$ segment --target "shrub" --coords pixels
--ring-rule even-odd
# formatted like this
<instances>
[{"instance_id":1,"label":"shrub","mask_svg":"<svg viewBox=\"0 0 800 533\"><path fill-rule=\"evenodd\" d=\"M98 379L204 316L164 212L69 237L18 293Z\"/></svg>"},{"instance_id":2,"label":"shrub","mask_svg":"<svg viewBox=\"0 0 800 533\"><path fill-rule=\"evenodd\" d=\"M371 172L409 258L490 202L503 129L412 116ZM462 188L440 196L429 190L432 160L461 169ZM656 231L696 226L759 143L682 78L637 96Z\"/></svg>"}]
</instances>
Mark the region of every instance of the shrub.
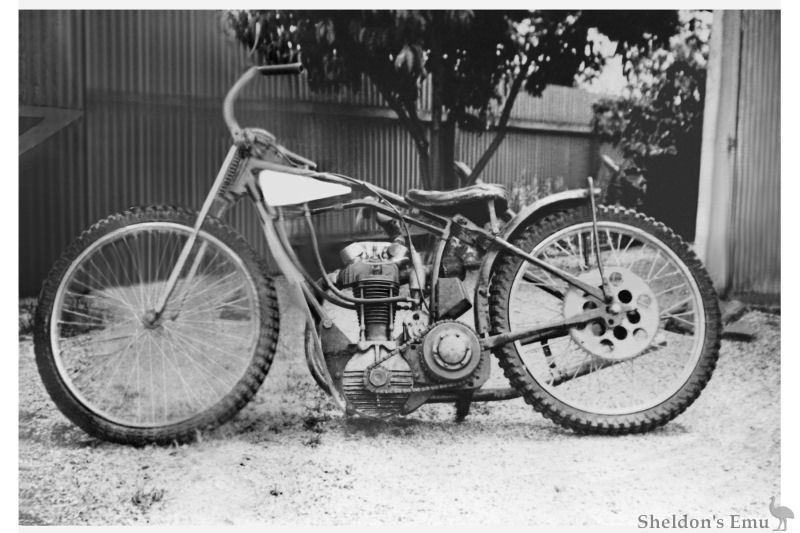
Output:
<instances>
[{"instance_id":1,"label":"shrub","mask_svg":"<svg viewBox=\"0 0 800 533\"><path fill-rule=\"evenodd\" d=\"M682 28L670 41L669 48L656 48L641 57L631 53L626 57L625 70L628 80L627 87L619 97L601 99L593 105L593 131L600 141L609 142L621 151L628 163L644 169L648 184L641 206L645 212L665 222L689 241L694 238L707 61L710 29L710 13L704 12L681 13Z\"/></svg>"},{"instance_id":2,"label":"shrub","mask_svg":"<svg viewBox=\"0 0 800 533\"><path fill-rule=\"evenodd\" d=\"M698 12L685 16L680 32L671 39L669 49L657 48L642 58L630 53L624 68L628 78L628 86L620 97L601 99L593 105L593 130L600 140L611 143L622 151L624 157L631 159L638 165L644 166L649 158L664 155L677 155L684 138L702 130L702 123L710 25L707 17Z\"/></svg>"}]
</instances>

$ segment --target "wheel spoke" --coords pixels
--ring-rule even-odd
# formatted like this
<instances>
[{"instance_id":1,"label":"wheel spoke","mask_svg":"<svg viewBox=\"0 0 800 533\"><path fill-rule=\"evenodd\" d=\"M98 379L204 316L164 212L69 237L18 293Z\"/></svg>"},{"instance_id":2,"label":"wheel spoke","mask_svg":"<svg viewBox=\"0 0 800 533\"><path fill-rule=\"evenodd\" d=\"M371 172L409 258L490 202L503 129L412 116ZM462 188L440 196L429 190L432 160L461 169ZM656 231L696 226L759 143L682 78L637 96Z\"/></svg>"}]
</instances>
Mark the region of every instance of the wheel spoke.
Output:
<instances>
[{"instance_id":1,"label":"wheel spoke","mask_svg":"<svg viewBox=\"0 0 800 533\"><path fill-rule=\"evenodd\" d=\"M674 310L680 309L684 305L690 302L694 299L693 296L690 296L676 303L671 304L670 308L665 309L661 312L661 316L669 313Z\"/></svg>"},{"instance_id":2,"label":"wheel spoke","mask_svg":"<svg viewBox=\"0 0 800 533\"><path fill-rule=\"evenodd\" d=\"M609 230L605 228L605 232L608 242L609 246L614 256L615 262L617 266L620 266L620 260L616 249L613 244L613 239Z\"/></svg>"},{"instance_id":3,"label":"wheel spoke","mask_svg":"<svg viewBox=\"0 0 800 533\"><path fill-rule=\"evenodd\" d=\"M670 287L666 289L659 291L655 293L656 297L669 293L683 287L688 287L687 283L682 283L682 284Z\"/></svg>"}]
</instances>

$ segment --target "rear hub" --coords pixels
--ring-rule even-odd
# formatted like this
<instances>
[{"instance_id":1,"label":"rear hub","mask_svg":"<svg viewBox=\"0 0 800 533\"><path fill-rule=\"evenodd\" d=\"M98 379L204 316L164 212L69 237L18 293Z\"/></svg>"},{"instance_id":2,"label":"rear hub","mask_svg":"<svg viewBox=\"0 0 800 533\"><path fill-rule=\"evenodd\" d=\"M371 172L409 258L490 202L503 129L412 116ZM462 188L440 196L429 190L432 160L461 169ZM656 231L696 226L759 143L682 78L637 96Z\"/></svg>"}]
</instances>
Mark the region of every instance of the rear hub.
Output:
<instances>
[{"instance_id":1,"label":"rear hub","mask_svg":"<svg viewBox=\"0 0 800 533\"><path fill-rule=\"evenodd\" d=\"M609 360L621 361L635 357L648 347L658 330L659 324L659 311L656 296L644 280L629 270L621 267L609 267L605 272L608 280L610 302L603 304L590 297L578 289L569 289L564 298L564 318L595 309L602 308L604 313L597 319L582 326L571 329L570 334L577 344L590 353ZM599 270L593 270L578 276L580 280L599 287L602 285Z\"/></svg>"}]
</instances>

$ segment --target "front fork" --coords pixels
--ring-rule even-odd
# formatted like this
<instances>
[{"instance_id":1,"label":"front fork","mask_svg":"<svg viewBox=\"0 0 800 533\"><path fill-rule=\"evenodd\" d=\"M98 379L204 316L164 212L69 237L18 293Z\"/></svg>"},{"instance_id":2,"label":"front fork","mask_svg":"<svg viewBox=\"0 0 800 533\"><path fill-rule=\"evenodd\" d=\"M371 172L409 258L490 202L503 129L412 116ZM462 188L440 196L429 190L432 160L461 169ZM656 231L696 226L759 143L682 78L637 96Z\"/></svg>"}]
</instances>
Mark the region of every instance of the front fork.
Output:
<instances>
[{"instance_id":1,"label":"front fork","mask_svg":"<svg viewBox=\"0 0 800 533\"><path fill-rule=\"evenodd\" d=\"M291 297L304 312L307 326L314 337L314 352L307 354L309 368L315 376L323 381L334 401L341 409L345 409L345 400L334 385L325 363L321 344L307 299L310 295L305 292L305 282L300 272L295 268L281 244L275 228L273 211L266 203L254 180L248 176L245 182L245 189L254 201L261 218L268 247L280 271L287 279ZM227 178L231 183L239 177L228 175L237 170L231 168L239 148L234 144L230 149L203 204L188 240L184 245L155 307L147 312L145 320L154 325L160 321L170 299L173 295L179 278L194 248L201 228L206 218L210 213ZM196 273L207 247L207 243L202 241L188 271L186 283L189 283ZM247 164L240 164L238 172L247 172L249 169ZM184 293L177 308L177 313L188 294ZM220 216L221 209L213 215Z\"/></svg>"},{"instance_id":2,"label":"front fork","mask_svg":"<svg viewBox=\"0 0 800 533\"><path fill-rule=\"evenodd\" d=\"M178 280L196 243L200 230L214 203L224 183L239 149L235 144L230 149L206 198L195 222L192 232L183 247L175 265L167 281L163 291L154 308L147 312L145 319L153 325L160 321L168 302L174 291ZM186 281L188 283L194 277L207 247L207 243L203 242L200 246L190 268ZM222 213L214 213L218 216ZM185 300L186 294L182 296Z\"/></svg>"}]
</instances>

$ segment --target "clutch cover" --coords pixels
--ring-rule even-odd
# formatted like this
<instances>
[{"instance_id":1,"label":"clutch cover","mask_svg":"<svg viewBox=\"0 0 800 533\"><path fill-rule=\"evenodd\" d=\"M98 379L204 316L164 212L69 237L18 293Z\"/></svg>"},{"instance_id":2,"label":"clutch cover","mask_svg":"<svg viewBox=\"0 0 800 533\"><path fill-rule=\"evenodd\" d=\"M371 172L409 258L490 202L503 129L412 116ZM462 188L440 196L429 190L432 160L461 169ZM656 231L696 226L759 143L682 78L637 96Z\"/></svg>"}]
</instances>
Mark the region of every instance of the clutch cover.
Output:
<instances>
[{"instance_id":1,"label":"clutch cover","mask_svg":"<svg viewBox=\"0 0 800 533\"><path fill-rule=\"evenodd\" d=\"M430 328L423 339L421 360L423 368L430 378L438 382L457 381L466 378L478 367L481 357L480 341L474 330L461 322L453 321L440 321Z\"/></svg>"}]
</instances>

